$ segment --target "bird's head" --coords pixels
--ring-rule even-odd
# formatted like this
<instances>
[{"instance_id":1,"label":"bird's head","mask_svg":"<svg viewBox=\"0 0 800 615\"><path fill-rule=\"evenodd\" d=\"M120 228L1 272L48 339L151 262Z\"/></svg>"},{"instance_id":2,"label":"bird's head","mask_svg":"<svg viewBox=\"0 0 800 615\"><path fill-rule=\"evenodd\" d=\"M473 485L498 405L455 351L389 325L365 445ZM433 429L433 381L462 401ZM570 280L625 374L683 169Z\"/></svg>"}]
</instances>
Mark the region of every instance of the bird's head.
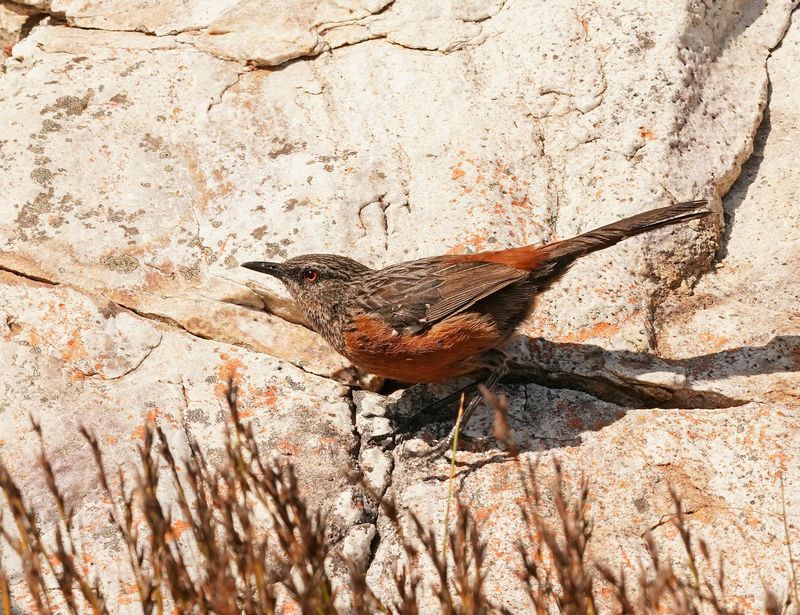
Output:
<instances>
[{"instance_id":1,"label":"bird's head","mask_svg":"<svg viewBox=\"0 0 800 615\"><path fill-rule=\"evenodd\" d=\"M372 270L354 260L343 256L322 254L312 254L295 257L282 263L254 261L243 263L243 267L278 278L284 284L314 329L330 340L331 333L338 313L338 309L349 294L359 277Z\"/></svg>"}]
</instances>

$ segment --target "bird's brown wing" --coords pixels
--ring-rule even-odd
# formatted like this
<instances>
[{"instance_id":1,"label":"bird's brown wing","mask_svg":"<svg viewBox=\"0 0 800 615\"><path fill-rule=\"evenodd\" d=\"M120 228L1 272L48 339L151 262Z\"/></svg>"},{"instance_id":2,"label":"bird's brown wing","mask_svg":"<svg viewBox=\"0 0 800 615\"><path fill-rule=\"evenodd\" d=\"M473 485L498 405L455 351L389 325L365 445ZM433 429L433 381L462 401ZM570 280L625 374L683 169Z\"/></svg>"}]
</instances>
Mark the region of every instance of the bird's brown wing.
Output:
<instances>
[{"instance_id":1,"label":"bird's brown wing","mask_svg":"<svg viewBox=\"0 0 800 615\"><path fill-rule=\"evenodd\" d=\"M464 261L449 256L424 259L395 265L368 275L364 281L366 292L360 294L365 312L380 318L398 332L416 333L444 319L467 309L482 299L526 277L528 272L498 263L475 261Z\"/></svg>"}]
</instances>

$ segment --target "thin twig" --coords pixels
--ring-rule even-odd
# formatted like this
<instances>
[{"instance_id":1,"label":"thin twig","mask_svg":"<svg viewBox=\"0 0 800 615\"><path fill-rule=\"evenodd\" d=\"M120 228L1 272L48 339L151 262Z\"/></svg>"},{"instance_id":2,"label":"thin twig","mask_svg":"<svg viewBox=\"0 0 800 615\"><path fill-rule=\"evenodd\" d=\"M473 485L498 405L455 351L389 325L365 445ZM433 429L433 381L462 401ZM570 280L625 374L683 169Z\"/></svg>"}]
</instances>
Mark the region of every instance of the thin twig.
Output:
<instances>
[{"instance_id":1,"label":"thin twig","mask_svg":"<svg viewBox=\"0 0 800 615\"><path fill-rule=\"evenodd\" d=\"M450 463L450 472L448 484L448 493L444 523L444 532L442 542L442 558L446 563L446 557L448 546L450 509L454 490L456 458L461 423L463 415L465 395L462 391L460 400L457 418L455 424L451 458Z\"/></svg>"}]
</instances>

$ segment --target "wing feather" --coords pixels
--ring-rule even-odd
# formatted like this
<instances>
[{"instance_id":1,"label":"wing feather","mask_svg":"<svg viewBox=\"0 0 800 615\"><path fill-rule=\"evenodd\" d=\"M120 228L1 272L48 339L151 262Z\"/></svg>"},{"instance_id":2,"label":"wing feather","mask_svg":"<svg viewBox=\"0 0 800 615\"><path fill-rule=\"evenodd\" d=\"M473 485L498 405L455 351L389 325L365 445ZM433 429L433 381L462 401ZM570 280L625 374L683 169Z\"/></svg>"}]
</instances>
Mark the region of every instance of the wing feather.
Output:
<instances>
[{"instance_id":1,"label":"wing feather","mask_svg":"<svg viewBox=\"0 0 800 615\"><path fill-rule=\"evenodd\" d=\"M366 312L383 319L396 331L406 333L416 333L448 317L468 309L476 303L507 286L527 277L528 272L499 263L476 261L460 261L450 257L435 257L389 267L371 274L367 282L370 292L362 295Z\"/></svg>"},{"instance_id":2,"label":"wing feather","mask_svg":"<svg viewBox=\"0 0 800 615\"><path fill-rule=\"evenodd\" d=\"M484 262L471 262L451 273L440 288L441 294L441 299L432 305L426 312L427 321L434 322L465 310L481 300L509 285L526 277L527 272L500 264Z\"/></svg>"}]
</instances>

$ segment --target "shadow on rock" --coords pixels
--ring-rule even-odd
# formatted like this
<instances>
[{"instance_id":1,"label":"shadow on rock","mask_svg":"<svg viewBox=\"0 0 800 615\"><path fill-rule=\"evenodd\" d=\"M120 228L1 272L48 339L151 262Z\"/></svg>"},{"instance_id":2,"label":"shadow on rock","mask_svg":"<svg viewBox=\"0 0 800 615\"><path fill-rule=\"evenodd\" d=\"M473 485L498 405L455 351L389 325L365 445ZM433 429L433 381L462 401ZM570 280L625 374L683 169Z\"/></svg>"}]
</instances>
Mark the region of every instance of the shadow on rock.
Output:
<instances>
[{"instance_id":1,"label":"shadow on rock","mask_svg":"<svg viewBox=\"0 0 800 615\"><path fill-rule=\"evenodd\" d=\"M713 389L716 382L735 377L800 372L800 336L777 336L763 346L744 346L684 359L663 359L646 352L615 351L588 344L558 343L519 336L511 344L529 349L527 356L515 358L503 383L510 406L509 416L515 431L529 443L519 443L526 450L578 445L583 431L600 429L622 418L629 409L640 408L685 409L721 409L741 406L755 400L729 396ZM386 408L405 434L413 434L423 427L435 438L444 436L451 426L460 395L448 394L450 403L443 407L429 385L414 385L404 390L398 399ZM491 415L484 411L471 420L468 432L491 433ZM452 383L452 390L464 386L466 380ZM467 387L464 392L468 397L476 387ZM482 448L478 440L466 447ZM577 392L570 395L564 393L564 389ZM422 408L426 410L408 419ZM496 444L486 443L491 450Z\"/></svg>"}]
</instances>

